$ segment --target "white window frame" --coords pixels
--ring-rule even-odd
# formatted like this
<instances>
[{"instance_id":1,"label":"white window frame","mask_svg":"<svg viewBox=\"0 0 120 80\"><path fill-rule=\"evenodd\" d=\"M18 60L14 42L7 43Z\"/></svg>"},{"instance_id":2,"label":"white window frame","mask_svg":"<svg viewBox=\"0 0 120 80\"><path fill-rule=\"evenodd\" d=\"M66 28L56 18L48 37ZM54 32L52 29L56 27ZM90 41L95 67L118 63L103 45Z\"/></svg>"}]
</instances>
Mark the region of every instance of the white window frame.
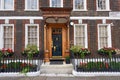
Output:
<instances>
[{"instance_id":1,"label":"white window frame","mask_svg":"<svg viewBox=\"0 0 120 80\"><path fill-rule=\"evenodd\" d=\"M25 11L39 11L39 0L37 0L37 9L28 9L27 4L28 4L27 1L29 0L25 0Z\"/></svg>"},{"instance_id":2,"label":"white window frame","mask_svg":"<svg viewBox=\"0 0 120 80\"><path fill-rule=\"evenodd\" d=\"M13 32L12 39L13 37L12 45L13 43L12 48L13 52L14 50L14 24L1 24L0 27L0 40L1 38L0 45L0 49L4 47L4 43L3 36L4 38L3 33L4 33L3 30L4 32L3 27L6 26L12 26L13 28Z\"/></svg>"},{"instance_id":3,"label":"white window frame","mask_svg":"<svg viewBox=\"0 0 120 80\"><path fill-rule=\"evenodd\" d=\"M5 9L3 8L4 4L4 0L1 0L1 2L0 7L1 5L0 11L14 11L14 7L15 3L14 0L13 1L13 5L12 9Z\"/></svg>"},{"instance_id":4,"label":"white window frame","mask_svg":"<svg viewBox=\"0 0 120 80\"><path fill-rule=\"evenodd\" d=\"M52 5L52 0L48 1L50 2L50 7L54 7ZM61 0L61 6L59 7L63 7L63 0Z\"/></svg>"},{"instance_id":5,"label":"white window frame","mask_svg":"<svg viewBox=\"0 0 120 80\"><path fill-rule=\"evenodd\" d=\"M87 0L83 0L84 2L84 9L75 9L75 0L73 0L73 11L87 11Z\"/></svg>"},{"instance_id":6,"label":"white window frame","mask_svg":"<svg viewBox=\"0 0 120 80\"><path fill-rule=\"evenodd\" d=\"M107 39L108 44L107 47L112 47L112 43L111 34L111 25L109 24L98 24L98 28L97 26L98 30L98 49L102 48L100 46L100 42L99 35L100 37L99 30L99 26L101 25L105 26L103 25L107 25L107 30L108 34L107 32L108 36L108 41Z\"/></svg>"},{"instance_id":7,"label":"white window frame","mask_svg":"<svg viewBox=\"0 0 120 80\"><path fill-rule=\"evenodd\" d=\"M74 45L76 45L76 37L75 33L76 29L76 25L84 25L85 29L84 33L85 31L85 48L88 48L88 33L87 28L87 24L74 24Z\"/></svg>"},{"instance_id":8,"label":"white window frame","mask_svg":"<svg viewBox=\"0 0 120 80\"><path fill-rule=\"evenodd\" d=\"M27 47L28 43L28 26L37 26L37 39L38 37L37 41L38 45L37 43L38 50L39 48L39 24L25 24L25 49Z\"/></svg>"},{"instance_id":9,"label":"white window frame","mask_svg":"<svg viewBox=\"0 0 120 80\"><path fill-rule=\"evenodd\" d=\"M95 11L111 11L110 8L110 0L106 0L106 9L99 9L98 6L98 0L96 0L96 8L97 10Z\"/></svg>"}]
</instances>

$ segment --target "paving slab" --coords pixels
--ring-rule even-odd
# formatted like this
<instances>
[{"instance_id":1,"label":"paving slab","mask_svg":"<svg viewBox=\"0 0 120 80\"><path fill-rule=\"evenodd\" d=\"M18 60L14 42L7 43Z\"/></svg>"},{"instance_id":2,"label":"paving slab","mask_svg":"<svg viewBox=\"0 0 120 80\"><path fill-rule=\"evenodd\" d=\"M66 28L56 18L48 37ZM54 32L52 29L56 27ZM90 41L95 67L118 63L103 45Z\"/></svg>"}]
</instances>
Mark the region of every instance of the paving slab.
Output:
<instances>
[{"instance_id":1,"label":"paving slab","mask_svg":"<svg viewBox=\"0 0 120 80\"><path fill-rule=\"evenodd\" d=\"M61 77L61 80L78 80L74 77ZM79 80L80 80L80 79L79 78Z\"/></svg>"},{"instance_id":2,"label":"paving slab","mask_svg":"<svg viewBox=\"0 0 120 80\"><path fill-rule=\"evenodd\" d=\"M120 76L98 76L97 78L100 80L120 80Z\"/></svg>"},{"instance_id":3,"label":"paving slab","mask_svg":"<svg viewBox=\"0 0 120 80\"><path fill-rule=\"evenodd\" d=\"M34 77L34 79L32 80L46 80L47 77L43 76L37 76L39 77Z\"/></svg>"},{"instance_id":4,"label":"paving slab","mask_svg":"<svg viewBox=\"0 0 120 80\"><path fill-rule=\"evenodd\" d=\"M61 80L60 77L47 77L46 80Z\"/></svg>"},{"instance_id":5,"label":"paving slab","mask_svg":"<svg viewBox=\"0 0 120 80\"><path fill-rule=\"evenodd\" d=\"M80 77L75 77L75 80L86 80L86 78Z\"/></svg>"},{"instance_id":6,"label":"paving slab","mask_svg":"<svg viewBox=\"0 0 120 80\"><path fill-rule=\"evenodd\" d=\"M54 77L56 76L38 76L34 77L36 76L32 77L25 76L23 77L0 77L0 80L120 80L120 76L100 76L86 77L77 77L79 76L75 77L77 76L71 77L70 77L68 76L69 77L64 76L66 77L62 76L57 77L59 76Z\"/></svg>"}]
</instances>

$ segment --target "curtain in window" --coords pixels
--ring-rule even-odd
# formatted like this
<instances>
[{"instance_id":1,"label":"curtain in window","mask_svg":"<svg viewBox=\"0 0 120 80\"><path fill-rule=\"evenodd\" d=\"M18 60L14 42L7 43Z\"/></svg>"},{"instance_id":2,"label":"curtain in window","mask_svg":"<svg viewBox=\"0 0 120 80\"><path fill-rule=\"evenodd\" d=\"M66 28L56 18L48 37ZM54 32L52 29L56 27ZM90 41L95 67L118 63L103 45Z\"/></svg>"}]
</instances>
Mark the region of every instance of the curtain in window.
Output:
<instances>
[{"instance_id":1,"label":"curtain in window","mask_svg":"<svg viewBox=\"0 0 120 80\"><path fill-rule=\"evenodd\" d=\"M14 5L13 1L14 0L4 0L4 9L13 9L13 3Z\"/></svg>"},{"instance_id":2,"label":"curtain in window","mask_svg":"<svg viewBox=\"0 0 120 80\"><path fill-rule=\"evenodd\" d=\"M100 43L99 41L100 47L100 48L105 47L109 46L108 45L108 38L107 25L106 26L104 25L100 25L99 28L99 39Z\"/></svg>"},{"instance_id":3,"label":"curtain in window","mask_svg":"<svg viewBox=\"0 0 120 80\"><path fill-rule=\"evenodd\" d=\"M75 33L76 37L75 36L76 44L77 45L84 47L85 47L85 26L83 25L76 25L75 28L76 28L75 31L76 29Z\"/></svg>"},{"instance_id":4,"label":"curtain in window","mask_svg":"<svg viewBox=\"0 0 120 80\"><path fill-rule=\"evenodd\" d=\"M27 0L27 9L37 9L37 0Z\"/></svg>"},{"instance_id":5,"label":"curtain in window","mask_svg":"<svg viewBox=\"0 0 120 80\"><path fill-rule=\"evenodd\" d=\"M12 50L13 42L13 27L11 26L4 26L4 31L3 35L4 39L4 48L11 48Z\"/></svg>"},{"instance_id":6,"label":"curtain in window","mask_svg":"<svg viewBox=\"0 0 120 80\"><path fill-rule=\"evenodd\" d=\"M37 45L37 26L28 26L28 44Z\"/></svg>"},{"instance_id":7,"label":"curtain in window","mask_svg":"<svg viewBox=\"0 0 120 80\"><path fill-rule=\"evenodd\" d=\"M106 0L98 0L98 8L101 9L106 9Z\"/></svg>"},{"instance_id":8,"label":"curtain in window","mask_svg":"<svg viewBox=\"0 0 120 80\"><path fill-rule=\"evenodd\" d=\"M84 0L75 0L75 9L84 9Z\"/></svg>"}]
</instances>

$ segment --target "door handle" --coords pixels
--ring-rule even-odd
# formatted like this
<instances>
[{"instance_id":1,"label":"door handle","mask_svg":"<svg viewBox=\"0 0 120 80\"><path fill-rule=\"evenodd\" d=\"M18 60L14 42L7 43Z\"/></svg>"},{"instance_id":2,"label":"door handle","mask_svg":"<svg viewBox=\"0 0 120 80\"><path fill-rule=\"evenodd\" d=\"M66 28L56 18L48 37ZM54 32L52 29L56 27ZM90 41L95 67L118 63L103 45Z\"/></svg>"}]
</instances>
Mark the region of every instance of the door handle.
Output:
<instances>
[{"instance_id":1,"label":"door handle","mask_svg":"<svg viewBox=\"0 0 120 80\"><path fill-rule=\"evenodd\" d=\"M56 46L52 47L54 48L54 51L56 51Z\"/></svg>"}]
</instances>

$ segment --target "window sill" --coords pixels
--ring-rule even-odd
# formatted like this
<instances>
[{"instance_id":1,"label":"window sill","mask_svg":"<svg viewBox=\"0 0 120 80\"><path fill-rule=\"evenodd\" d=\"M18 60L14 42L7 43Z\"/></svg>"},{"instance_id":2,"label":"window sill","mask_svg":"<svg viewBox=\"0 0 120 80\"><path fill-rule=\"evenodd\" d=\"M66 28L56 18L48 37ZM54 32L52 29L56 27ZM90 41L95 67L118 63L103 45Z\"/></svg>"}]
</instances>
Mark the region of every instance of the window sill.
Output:
<instances>
[{"instance_id":1,"label":"window sill","mask_svg":"<svg viewBox=\"0 0 120 80\"><path fill-rule=\"evenodd\" d=\"M85 10L73 9L73 11L87 11L89 10Z\"/></svg>"},{"instance_id":2,"label":"window sill","mask_svg":"<svg viewBox=\"0 0 120 80\"><path fill-rule=\"evenodd\" d=\"M39 11L39 9L26 9L23 11Z\"/></svg>"},{"instance_id":3,"label":"window sill","mask_svg":"<svg viewBox=\"0 0 120 80\"><path fill-rule=\"evenodd\" d=\"M14 11L14 9L0 9L0 11Z\"/></svg>"},{"instance_id":4,"label":"window sill","mask_svg":"<svg viewBox=\"0 0 120 80\"><path fill-rule=\"evenodd\" d=\"M63 8L63 6L50 6L50 8Z\"/></svg>"},{"instance_id":5,"label":"window sill","mask_svg":"<svg viewBox=\"0 0 120 80\"><path fill-rule=\"evenodd\" d=\"M98 11L112 11L110 10L95 10Z\"/></svg>"}]
</instances>

